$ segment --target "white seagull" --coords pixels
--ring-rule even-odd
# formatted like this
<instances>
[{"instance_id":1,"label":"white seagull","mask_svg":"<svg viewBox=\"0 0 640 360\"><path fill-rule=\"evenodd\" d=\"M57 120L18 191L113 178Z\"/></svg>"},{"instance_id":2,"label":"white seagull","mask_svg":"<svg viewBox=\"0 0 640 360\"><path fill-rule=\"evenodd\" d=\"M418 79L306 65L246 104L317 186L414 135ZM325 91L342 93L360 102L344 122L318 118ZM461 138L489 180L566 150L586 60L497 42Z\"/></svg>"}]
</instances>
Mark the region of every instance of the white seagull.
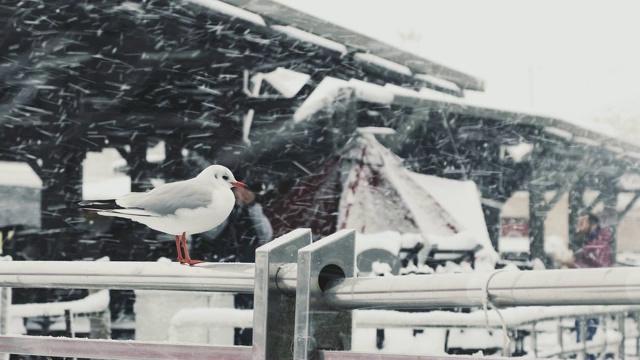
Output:
<instances>
[{"instance_id":1,"label":"white seagull","mask_svg":"<svg viewBox=\"0 0 640 360\"><path fill-rule=\"evenodd\" d=\"M78 204L85 209L97 211L98 215L126 218L146 225L155 230L175 236L178 260L182 264L194 265L203 261L191 259L186 245L186 235L201 233L220 225L230 214L235 203L235 197L230 188L235 187L247 187L244 183L237 181L232 173L228 168L218 165L212 165L203 170L197 177L187 180L164 184L144 193L131 193L114 200L93 200L83 201ZM184 257L181 251L181 245L184 250Z\"/></svg>"}]
</instances>

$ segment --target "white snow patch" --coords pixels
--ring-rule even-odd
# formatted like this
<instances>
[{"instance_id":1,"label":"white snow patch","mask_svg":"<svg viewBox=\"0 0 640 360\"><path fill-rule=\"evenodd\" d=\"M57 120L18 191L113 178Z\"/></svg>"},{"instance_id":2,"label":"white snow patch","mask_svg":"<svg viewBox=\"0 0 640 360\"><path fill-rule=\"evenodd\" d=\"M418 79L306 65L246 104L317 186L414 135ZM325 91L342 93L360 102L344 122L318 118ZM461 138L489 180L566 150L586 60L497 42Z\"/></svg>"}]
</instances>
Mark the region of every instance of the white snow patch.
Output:
<instances>
[{"instance_id":1,"label":"white snow patch","mask_svg":"<svg viewBox=\"0 0 640 360\"><path fill-rule=\"evenodd\" d=\"M450 81L427 74L417 74L413 76L420 80L428 82L439 87L457 92L461 91L460 87L456 84Z\"/></svg>"},{"instance_id":2,"label":"white snow patch","mask_svg":"<svg viewBox=\"0 0 640 360\"><path fill-rule=\"evenodd\" d=\"M421 88L418 93L419 97L420 98L442 102L445 102L453 104L465 105L469 105L465 99L459 98L455 96L427 88Z\"/></svg>"},{"instance_id":3,"label":"white snow patch","mask_svg":"<svg viewBox=\"0 0 640 360\"><path fill-rule=\"evenodd\" d=\"M266 26L266 22L264 20L261 16L257 14L237 7L226 3L221 1L213 0L189 0L189 1L203 6L218 12L222 13L231 17L241 19L262 26Z\"/></svg>"},{"instance_id":4,"label":"white snow patch","mask_svg":"<svg viewBox=\"0 0 640 360\"><path fill-rule=\"evenodd\" d=\"M100 181L88 183L85 182L83 186L83 199L88 200L111 199L119 197L128 193L131 191L131 179L127 176L121 175L119 176Z\"/></svg>"},{"instance_id":5,"label":"white snow patch","mask_svg":"<svg viewBox=\"0 0 640 360\"><path fill-rule=\"evenodd\" d=\"M574 136L571 132L554 127L548 126L544 128L545 132L559 137L569 141L571 141Z\"/></svg>"},{"instance_id":6,"label":"white snow patch","mask_svg":"<svg viewBox=\"0 0 640 360\"><path fill-rule=\"evenodd\" d=\"M575 136L574 138L574 142L583 144L591 146L598 147L602 145L603 144L599 141L579 136Z\"/></svg>"},{"instance_id":7,"label":"white snow patch","mask_svg":"<svg viewBox=\"0 0 640 360\"><path fill-rule=\"evenodd\" d=\"M394 99L394 95L389 91L382 86L378 85L355 79L350 79L348 83L355 91L356 96L360 99L365 101L386 104L392 103Z\"/></svg>"},{"instance_id":8,"label":"white snow patch","mask_svg":"<svg viewBox=\"0 0 640 360\"><path fill-rule=\"evenodd\" d=\"M23 162L16 162L0 161L0 185L29 187L34 188L42 188L42 181L29 165Z\"/></svg>"},{"instance_id":9,"label":"white snow patch","mask_svg":"<svg viewBox=\"0 0 640 360\"><path fill-rule=\"evenodd\" d=\"M534 144L522 142L516 145L504 146L505 150L509 155L515 162L520 162L526 159L526 158L533 150Z\"/></svg>"},{"instance_id":10,"label":"white snow patch","mask_svg":"<svg viewBox=\"0 0 640 360\"><path fill-rule=\"evenodd\" d=\"M481 198L481 194L476 185L473 181L461 181L442 178L434 176L415 173L411 173L412 177L424 191L428 192L462 227L458 236L462 236L463 231L469 232L466 236L472 237L485 248L492 248L491 243L482 211Z\"/></svg>"},{"instance_id":11,"label":"white snow patch","mask_svg":"<svg viewBox=\"0 0 640 360\"><path fill-rule=\"evenodd\" d=\"M337 97L341 88L346 88L348 83L343 80L331 77L325 77L316 87L314 90L303 103L294 113L293 120L297 123L309 117L332 103Z\"/></svg>"},{"instance_id":12,"label":"white snow patch","mask_svg":"<svg viewBox=\"0 0 640 360\"><path fill-rule=\"evenodd\" d=\"M266 81L286 98L291 98L297 94L303 86L307 83L310 78L310 75L287 69L280 67L271 72L263 74L263 79Z\"/></svg>"},{"instance_id":13,"label":"white snow patch","mask_svg":"<svg viewBox=\"0 0 640 360\"><path fill-rule=\"evenodd\" d=\"M499 237L499 249L500 253L529 253L530 249L530 240L528 237L509 236L505 237Z\"/></svg>"},{"instance_id":14,"label":"white snow patch","mask_svg":"<svg viewBox=\"0 0 640 360\"><path fill-rule=\"evenodd\" d=\"M385 231L383 232L368 234L356 233L355 251L356 255L371 249L382 249L394 254L398 254L400 250L403 236L399 232L393 231Z\"/></svg>"},{"instance_id":15,"label":"white snow patch","mask_svg":"<svg viewBox=\"0 0 640 360\"><path fill-rule=\"evenodd\" d=\"M395 95L413 97L417 97L420 95L416 91L393 84L389 83L384 84L384 88L390 91Z\"/></svg>"},{"instance_id":16,"label":"white snow patch","mask_svg":"<svg viewBox=\"0 0 640 360\"><path fill-rule=\"evenodd\" d=\"M20 304L14 304L9 307L9 314L13 317L30 317L53 316L63 316L66 310L70 310L72 314L95 313L105 311L108 307L110 299L109 290L101 290L82 299L64 302L42 303Z\"/></svg>"},{"instance_id":17,"label":"white snow patch","mask_svg":"<svg viewBox=\"0 0 640 360\"><path fill-rule=\"evenodd\" d=\"M346 54L348 51L347 47L343 44L322 37L299 29L291 26L273 25L270 27L275 30L283 33L293 38L316 45L317 46L338 52L342 55Z\"/></svg>"},{"instance_id":18,"label":"white snow patch","mask_svg":"<svg viewBox=\"0 0 640 360\"><path fill-rule=\"evenodd\" d=\"M142 5L143 4L130 1L124 1L124 2L114 8L114 10L120 10L131 11L139 13L144 13L143 8L142 10Z\"/></svg>"},{"instance_id":19,"label":"white snow patch","mask_svg":"<svg viewBox=\"0 0 640 360\"><path fill-rule=\"evenodd\" d=\"M616 259L617 263L623 264L629 266L640 266L640 253L632 252L621 252L617 254Z\"/></svg>"},{"instance_id":20,"label":"white snow patch","mask_svg":"<svg viewBox=\"0 0 640 360\"><path fill-rule=\"evenodd\" d=\"M392 135L396 134L396 133L395 129L386 127L379 127L372 126L368 127L358 127L357 130L359 133L364 134L387 135Z\"/></svg>"},{"instance_id":21,"label":"white snow patch","mask_svg":"<svg viewBox=\"0 0 640 360\"><path fill-rule=\"evenodd\" d=\"M376 359L380 357L376 354L391 354L395 355L402 354L398 359L403 358L407 355L416 355L421 357L425 355L438 356L436 355L447 356L444 347L446 336L446 329L426 329L421 333L414 333L414 329L393 328L385 329L385 339L383 349L378 349L376 345L376 329L370 328L356 328L353 335L352 350L355 352L361 352L372 353L369 357L365 356L360 358L369 358Z\"/></svg>"},{"instance_id":22,"label":"white snow patch","mask_svg":"<svg viewBox=\"0 0 640 360\"><path fill-rule=\"evenodd\" d=\"M557 235L550 235L545 237L544 250L555 262L560 264L565 263L569 261L573 258L573 253L568 247L567 241L561 236Z\"/></svg>"},{"instance_id":23,"label":"white snow patch","mask_svg":"<svg viewBox=\"0 0 640 360\"><path fill-rule=\"evenodd\" d=\"M355 310L354 315L356 326L377 328L392 327L408 328L417 327L479 327L502 328L502 322L496 311L490 311L486 313L482 310L475 310L468 313L457 313L446 311L416 312L405 312L389 310ZM640 305L624 305L614 306L594 305L592 306L548 306L514 307L500 310L505 323L509 327L513 327L539 321L561 317L576 317L586 315L592 315L608 313L630 312L640 310Z\"/></svg>"},{"instance_id":24,"label":"white snow patch","mask_svg":"<svg viewBox=\"0 0 640 360\"><path fill-rule=\"evenodd\" d=\"M411 70L406 66L383 58L369 53L357 53L353 55L355 60L372 64L403 75L412 76Z\"/></svg>"},{"instance_id":25,"label":"white snow patch","mask_svg":"<svg viewBox=\"0 0 640 360\"><path fill-rule=\"evenodd\" d=\"M474 249L477 245L481 245L481 242L475 234L467 231L463 231L452 235L446 236L431 234L427 234L426 239L427 243L431 246L437 247L438 249L443 250L461 251Z\"/></svg>"},{"instance_id":26,"label":"white snow patch","mask_svg":"<svg viewBox=\"0 0 640 360\"><path fill-rule=\"evenodd\" d=\"M169 323L168 336L168 341L177 342L179 338L180 327L229 328L253 328L253 310L249 309L217 308L190 308L180 310L174 314Z\"/></svg>"},{"instance_id":27,"label":"white snow patch","mask_svg":"<svg viewBox=\"0 0 640 360\"><path fill-rule=\"evenodd\" d=\"M387 276L392 275L392 270L391 266L387 263L383 262L375 261L371 264L372 274L377 274L378 276L383 275Z\"/></svg>"},{"instance_id":28,"label":"white snow patch","mask_svg":"<svg viewBox=\"0 0 640 360\"><path fill-rule=\"evenodd\" d=\"M299 122L307 118L322 109L332 104L336 99L342 89L353 89L354 93L358 99L370 102L389 104L393 102L394 98L393 93L386 88L382 86L354 79L347 81L330 77L325 77L311 94L295 112L293 118L294 122Z\"/></svg>"}]
</instances>

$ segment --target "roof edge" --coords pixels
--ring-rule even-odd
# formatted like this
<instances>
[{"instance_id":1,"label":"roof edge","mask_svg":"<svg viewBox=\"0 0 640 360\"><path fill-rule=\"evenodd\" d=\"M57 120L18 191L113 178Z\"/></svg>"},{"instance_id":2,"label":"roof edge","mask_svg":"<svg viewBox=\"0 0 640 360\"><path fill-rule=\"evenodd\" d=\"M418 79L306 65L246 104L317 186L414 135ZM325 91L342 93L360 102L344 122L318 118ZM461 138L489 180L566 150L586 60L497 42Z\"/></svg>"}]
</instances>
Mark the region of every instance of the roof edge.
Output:
<instances>
[{"instance_id":1,"label":"roof edge","mask_svg":"<svg viewBox=\"0 0 640 360\"><path fill-rule=\"evenodd\" d=\"M453 82L462 89L481 91L485 91L485 84L483 80L473 76L432 61L400 49L394 46L340 26L271 0L222 0L225 2L238 7L258 14L273 23L281 25L289 25L325 38L345 45L353 49L365 50L375 55L408 67L416 74L422 73L434 76Z\"/></svg>"}]
</instances>

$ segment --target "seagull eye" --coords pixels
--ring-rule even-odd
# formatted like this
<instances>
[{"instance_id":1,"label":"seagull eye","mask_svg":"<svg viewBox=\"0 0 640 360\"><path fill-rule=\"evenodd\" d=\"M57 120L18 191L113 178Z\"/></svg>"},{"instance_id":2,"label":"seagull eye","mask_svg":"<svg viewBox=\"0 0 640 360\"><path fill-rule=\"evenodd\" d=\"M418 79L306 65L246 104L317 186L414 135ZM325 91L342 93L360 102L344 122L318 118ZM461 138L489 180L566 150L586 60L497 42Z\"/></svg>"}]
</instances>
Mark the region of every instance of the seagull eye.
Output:
<instances>
[{"instance_id":1,"label":"seagull eye","mask_svg":"<svg viewBox=\"0 0 640 360\"><path fill-rule=\"evenodd\" d=\"M222 176L223 180L228 181L229 180L229 176L225 175Z\"/></svg>"}]
</instances>

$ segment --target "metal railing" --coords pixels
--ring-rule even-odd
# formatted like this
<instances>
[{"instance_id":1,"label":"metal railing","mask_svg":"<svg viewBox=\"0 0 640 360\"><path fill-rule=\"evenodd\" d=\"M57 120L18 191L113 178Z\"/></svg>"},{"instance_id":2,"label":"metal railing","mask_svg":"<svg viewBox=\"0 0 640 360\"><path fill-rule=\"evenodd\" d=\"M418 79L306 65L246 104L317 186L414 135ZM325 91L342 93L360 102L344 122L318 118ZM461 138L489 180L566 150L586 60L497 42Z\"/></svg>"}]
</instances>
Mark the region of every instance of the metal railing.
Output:
<instances>
[{"instance_id":1,"label":"metal railing","mask_svg":"<svg viewBox=\"0 0 640 360\"><path fill-rule=\"evenodd\" d=\"M355 231L342 230L313 244L309 229L298 229L257 249L255 264L203 264L193 267L170 263L145 263L127 262L107 263L85 262L0 262L0 287L44 287L106 289L142 289L254 293L253 344L251 350L239 346L237 352L227 347L204 346L211 356L232 352L242 359L249 351L253 359L300 359L317 358L321 350L326 358L349 358L352 332L352 309L366 308L391 309L426 309L448 307L558 305L631 305L640 303L640 269L632 268L561 270L459 274L438 274L389 277L355 278ZM80 353L48 353L51 355L117 359L117 351L119 344L113 341L102 344L99 349L113 349L114 353ZM0 351L16 353L28 351L16 337L0 336ZM32 339L36 343L51 345L60 339ZM139 348L154 352L153 345L140 343ZM126 346L138 346L129 341ZM136 359L146 358L140 353ZM91 351L91 346L81 351Z\"/></svg>"},{"instance_id":2,"label":"metal railing","mask_svg":"<svg viewBox=\"0 0 640 360\"><path fill-rule=\"evenodd\" d=\"M529 348L527 352L537 358L558 357L565 355L591 351L603 353L605 349L615 346L613 353L624 359L624 345L627 339L632 339L636 345L633 356L640 357L640 321L640 305L623 305L621 306L573 306L539 307L516 307L502 310L502 318L494 312L486 313L481 310L466 312L433 311L429 312L403 312L388 310L359 310L354 313L355 329L373 328L380 329L398 328L423 329L475 329L497 331L501 333L503 324L509 338L509 349L503 349L503 353L523 353L525 339L529 339ZM205 308L195 308L178 311L171 319L169 330L169 341L177 341L180 327L225 328L252 328L253 309ZM577 342L575 333L567 334L564 330L575 330L575 320L583 320L587 318L600 318L599 333L605 332L605 336L599 336L593 340ZM539 349L540 337L551 338L553 344L544 340L545 348ZM496 346L491 344L484 344L486 350ZM632 324L624 324L624 319L631 320ZM469 351L478 349L467 347Z\"/></svg>"}]
</instances>

